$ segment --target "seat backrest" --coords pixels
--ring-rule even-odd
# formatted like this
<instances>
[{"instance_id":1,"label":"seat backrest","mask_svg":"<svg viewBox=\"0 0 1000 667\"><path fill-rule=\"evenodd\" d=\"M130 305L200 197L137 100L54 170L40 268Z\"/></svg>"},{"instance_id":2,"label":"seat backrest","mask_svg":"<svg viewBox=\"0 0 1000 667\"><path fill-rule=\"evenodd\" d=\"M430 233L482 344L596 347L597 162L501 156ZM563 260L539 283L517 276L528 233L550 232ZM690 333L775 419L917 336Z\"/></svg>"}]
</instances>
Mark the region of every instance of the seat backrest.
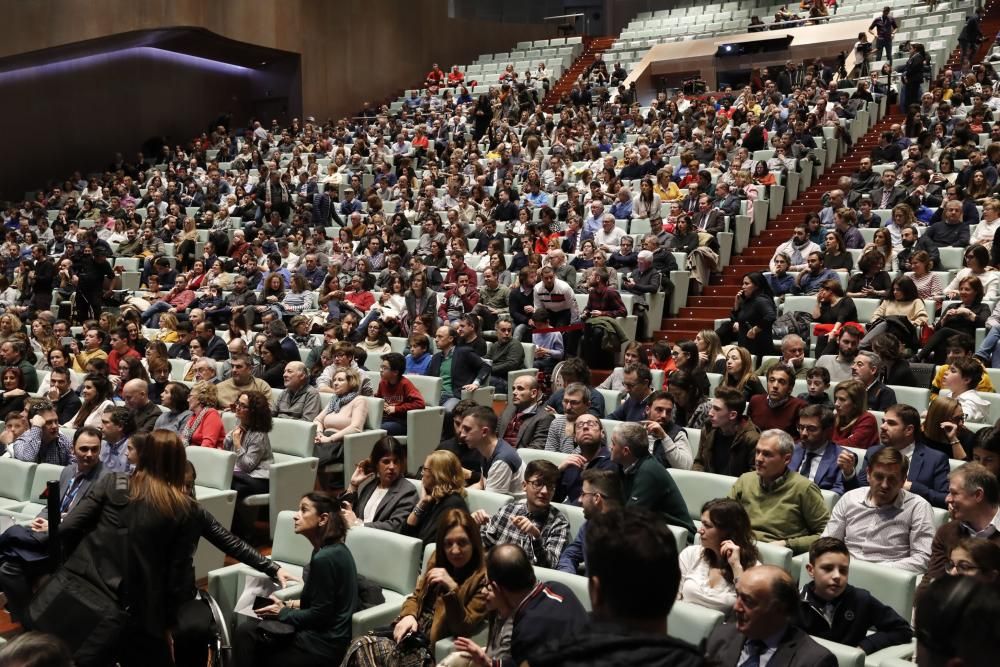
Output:
<instances>
[{"instance_id":1,"label":"seat backrest","mask_svg":"<svg viewBox=\"0 0 1000 667\"><path fill-rule=\"evenodd\" d=\"M474 512L479 509L485 510L488 514L493 515L502 507L512 500L512 497L508 495L474 488L467 488L467 501L470 512Z\"/></svg>"},{"instance_id":2,"label":"seat backrest","mask_svg":"<svg viewBox=\"0 0 1000 667\"><path fill-rule=\"evenodd\" d=\"M904 618L909 619L912 613L915 589L922 574L889 567L852 558L850 572L850 583L856 587L867 590L881 602L892 608ZM800 587L809 582L810 578L806 568L802 567L799 574Z\"/></svg>"},{"instance_id":3,"label":"seat backrest","mask_svg":"<svg viewBox=\"0 0 1000 667\"><path fill-rule=\"evenodd\" d=\"M549 461L558 466L566 460L571 455L563 453L538 449L528 448L522 448L517 451L522 460L526 465L534 460L544 460Z\"/></svg>"},{"instance_id":4,"label":"seat backrest","mask_svg":"<svg viewBox=\"0 0 1000 667\"><path fill-rule=\"evenodd\" d=\"M697 646L709 636L717 626L721 624L724 617L722 612L680 600L675 602L668 616L667 623L667 635Z\"/></svg>"},{"instance_id":5,"label":"seat backrest","mask_svg":"<svg viewBox=\"0 0 1000 667\"><path fill-rule=\"evenodd\" d=\"M295 533L293 521L294 512L284 511L278 514L277 524L274 535L271 558L276 561L295 565L304 566L308 564L313 550L311 543L302 535Z\"/></svg>"},{"instance_id":6,"label":"seat backrest","mask_svg":"<svg viewBox=\"0 0 1000 667\"><path fill-rule=\"evenodd\" d=\"M866 663L866 654L860 648L845 645L818 637L813 636L812 639L832 653L836 659L838 667L864 667Z\"/></svg>"},{"instance_id":7,"label":"seat backrest","mask_svg":"<svg viewBox=\"0 0 1000 667\"><path fill-rule=\"evenodd\" d=\"M418 391L422 395L427 406L439 406L443 387L443 379L439 377L434 377L419 375L407 374L406 376L413 384Z\"/></svg>"},{"instance_id":8,"label":"seat backrest","mask_svg":"<svg viewBox=\"0 0 1000 667\"><path fill-rule=\"evenodd\" d=\"M275 418L272 423L272 430L269 438L273 451L291 456L308 457L313 455L316 432L316 427L315 423L282 418Z\"/></svg>"},{"instance_id":9,"label":"seat backrest","mask_svg":"<svg viewBox=\"0 0 1000 667\"><path fill-rule=\"evenodd\" d=\"M27 499L34 503L44 503L40 496L44 493L48 481L55 481L59 479L64 467L59 465L46 463L36 465L32 479L31 487ZM60 489L61 494L65 489Z\"/></svg>"},{"instance_id":10,"label":"seat backrest","mask_svg":"<svg viewBox=\"0 0 1000 667\"><path fill-rule=\"evenodd\" d=\"M669 468L667 471L677 485L687 505L690 517L694 520L700 519L702 506L708 501L714 499L727 497L736 478L710 473Z\"/></svg>"},{"instance_id":11,"label":"seat backrest","mask_svg":"<svg viewBox=\"0 0 1000 667\"><path fill-rule=\"evenodd\" d=\"M778 546L769 543L759 542L757 544L761 564L775 565L787 571L791 571L792 561L792 551L786 547Z\"/></svg>"},{"instance_id":12,"label":"seat backrest","mask_svg":"<svg viewBox=\"0 0 1000 667\"><path fill-rule=\"evenodd\" d=\"M364 526L350 528L346 540L346 544L355 560L358 573L373 581L382 588L390 590L402 595L409 595L415 587L422 562L422 556L424 548L422 540Z\"/></svg>"},{"instance_id":13,"label":"seat backrest","mask_svg":"<svg viewBox=\"0 0 1000 667\"><path fill-rule=\"evenodd\" d=\"M570 524L570 530L571 538L575 538L579 532L580 528L586 520L584 516L582 507L563 503L551 503L552 506L556 508L566 516Z\"/></svg>"},{"instance_id":14,"label":"seat backrest","mask_svg":"<svg viewBox=\"0 0 1000 667\"><path fill-rule=\"evenodd\" d=\"M26 462L11 458L0 458L0 497L21 501L28 500L36 464Z\"/></svg>"},{"instance_id":15,"label":"seat backrest","mask_svg":"<svg viewBox=\"0 0 1000 667\"><path fill-rule=\"evenodd\" d=\"M588 578L581 576L536 566L534 569L537 580L544 582L557 582L567 586L573 593L584 607L586 611L591 612L591 602L588 587Z\"/></svg>"},{"instance_id":16,"label":"seat backrest","mask_svg":"<svg viewBox=\"0 0 1000 667\"><path fill-rule=\"evenodd\" d=\"M232 480L236 457L234 452L198 446L188 446L186 449L188 461L194 466L196 473L196 485L219 490L229 490L232 486Z\"/></svg>"}]
</instances>

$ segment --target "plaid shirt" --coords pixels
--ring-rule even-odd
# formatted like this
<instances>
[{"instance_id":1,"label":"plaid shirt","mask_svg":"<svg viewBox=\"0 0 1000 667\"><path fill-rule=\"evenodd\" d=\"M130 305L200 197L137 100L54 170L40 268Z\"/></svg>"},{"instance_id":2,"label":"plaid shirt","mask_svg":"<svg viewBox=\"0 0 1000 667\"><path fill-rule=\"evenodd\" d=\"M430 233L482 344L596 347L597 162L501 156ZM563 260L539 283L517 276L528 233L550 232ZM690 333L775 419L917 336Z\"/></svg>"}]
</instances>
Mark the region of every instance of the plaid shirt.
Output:
<instances>
[{"instance_id":1,"label":"plaid shirt","mask_svg":"<svg viewBox=\"0 0 1000 667\"><path fill-rule=\"evenodd\" d=\"M521 500L507 503L481 529L481 537L486 551L498 544L514 544L522 547L534 565L549 568L555 568L560 556L570 537L570 526L566 517L554 507L549 507L544 519L539 515L532 516L528 511L526 501ZM528 516L540 530L540 537L533 538L512 524L512 519L518 516Z\"/></svg>"},{"instance_id":2,"label":"plaid shirt","mask_svg":"<svg viewBox=\"0 0 1000 667\"><path fill-rule=\"evenodd\" d=\"M41 428L34 425L11 444L13 457L18 460L35 463L47 463L66 466L71 462L72 445L70 439L61 433L51 442L43 446L41 439Z\"/></svg>"}]
</instances>

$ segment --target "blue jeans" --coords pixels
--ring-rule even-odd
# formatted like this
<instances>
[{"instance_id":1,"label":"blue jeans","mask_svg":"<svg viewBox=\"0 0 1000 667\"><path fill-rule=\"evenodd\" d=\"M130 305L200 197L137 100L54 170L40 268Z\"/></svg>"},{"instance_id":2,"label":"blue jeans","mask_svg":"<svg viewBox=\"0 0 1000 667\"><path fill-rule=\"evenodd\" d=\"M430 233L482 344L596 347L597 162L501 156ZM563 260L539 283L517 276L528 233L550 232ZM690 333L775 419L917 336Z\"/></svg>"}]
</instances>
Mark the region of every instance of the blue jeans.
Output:
<instances>
[{"instance_id":1,"label":"blue jeans","mask_svg":"<svg viewBox=\"0 0 1000 667\"><path fill-rule=\"evenodd\" d=\"M141 313L140 318L143 324L152 328L159 328L159 323L160 315L166 312L171 308L170 304L164 301L159 301L154 303L147 309Z\"/></svg>"},{"instance_id":2,"label":"blue jeans","mask_svg":"<svg viewBox=\"0 0 1000 667\"><path fill-rule=\"evenodd\" d=\"M1000 368L1000 336L1000 327L994 327L988 331L982 344L975 353L988 367L995 368Z\"/></svg>"}]
</instances>

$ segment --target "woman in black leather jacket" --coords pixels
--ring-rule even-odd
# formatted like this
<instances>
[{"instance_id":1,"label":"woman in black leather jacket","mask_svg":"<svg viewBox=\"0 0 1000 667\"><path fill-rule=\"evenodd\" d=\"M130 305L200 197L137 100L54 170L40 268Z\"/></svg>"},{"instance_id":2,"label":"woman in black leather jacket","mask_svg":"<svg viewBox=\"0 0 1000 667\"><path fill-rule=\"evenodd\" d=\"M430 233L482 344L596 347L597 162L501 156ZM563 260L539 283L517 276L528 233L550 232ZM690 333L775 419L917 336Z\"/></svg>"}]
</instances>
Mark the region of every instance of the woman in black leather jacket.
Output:
<instances>
[{"instance_id":1,"label":"woman in black leather jacket","mask_svg":"<svg viewBox=\"0 0 1000 667\"><path fill-rule=\"evenodd\" d=\"M196 587L189 591L190 599L181 605L177 614L177 625L173 634L176 665L202 665L207 663L207 650L215 631L212 614L206 600ZM287 586L290 582L298 580L279 565L261 554L250 545L232 533L199 504L195 511L194 520L200 529L199 535L228 556ZM190 497L195 498L196 469L188 461L185 481ZM133 437L133 448L137 444Z\"/></svg>"}]
</instances>

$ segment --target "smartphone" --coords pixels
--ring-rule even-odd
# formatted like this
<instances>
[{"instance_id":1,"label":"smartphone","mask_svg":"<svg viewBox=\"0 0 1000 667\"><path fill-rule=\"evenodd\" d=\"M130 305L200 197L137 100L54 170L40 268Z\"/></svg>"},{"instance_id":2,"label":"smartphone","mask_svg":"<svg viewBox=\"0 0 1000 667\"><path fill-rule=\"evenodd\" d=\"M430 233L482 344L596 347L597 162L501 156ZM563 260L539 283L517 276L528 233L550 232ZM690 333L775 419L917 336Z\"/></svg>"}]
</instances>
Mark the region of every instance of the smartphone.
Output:
<instances>
[{"instance_id":1,"label":"smartphone","mask_svg":"<svg viewBox=\"0 0 1000 667\"><path fill-rule=\"evenodd\" d=\"M259 596L255 596L254 602L252 607L254 611L270 606L274 604L274 602L271 598Z\"/></svg>"},{"instance_id":2,"label":"smartphone","mask_svg":"<svg viewBox=\"0 0 1000 667\"><path fill-rule=\"evenodd\" d=\"M70 345L75 342L76 342L74 338L72 337L62 337L60 340L60 345L65 347Z\"/></svg>"}]
</instances>

